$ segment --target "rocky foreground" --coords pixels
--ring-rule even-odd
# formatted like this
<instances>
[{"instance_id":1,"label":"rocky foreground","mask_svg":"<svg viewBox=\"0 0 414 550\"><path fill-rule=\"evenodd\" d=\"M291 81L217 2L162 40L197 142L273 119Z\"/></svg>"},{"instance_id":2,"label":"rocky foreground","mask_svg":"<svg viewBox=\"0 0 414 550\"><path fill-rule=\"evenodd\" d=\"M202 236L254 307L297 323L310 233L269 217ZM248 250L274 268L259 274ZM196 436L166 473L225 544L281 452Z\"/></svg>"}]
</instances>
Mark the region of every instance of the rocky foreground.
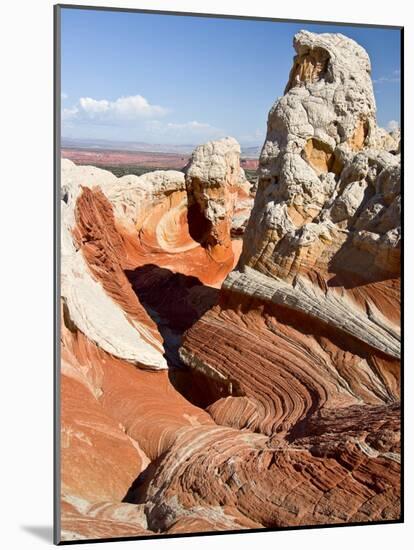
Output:
<instances>
[{"instance_id":1,"label":"rocky foreground","mask_svg":"<svg viewBox=\"0 0 414 550\"><path fill-rule=\"evenodd\" d=\"M258 187L255 196L240 167L240 147L232 137L198 146L184 172L162 171L119 178L101 169L62 160L62 297L61 454L62 540L67 540L388 520L400 517L400 169L399 136L377 128L368 54L345 35L301 33L295 36L296 55L285 93L270 109L267 134L260 159Z\"/></svg>"}]
</instances>

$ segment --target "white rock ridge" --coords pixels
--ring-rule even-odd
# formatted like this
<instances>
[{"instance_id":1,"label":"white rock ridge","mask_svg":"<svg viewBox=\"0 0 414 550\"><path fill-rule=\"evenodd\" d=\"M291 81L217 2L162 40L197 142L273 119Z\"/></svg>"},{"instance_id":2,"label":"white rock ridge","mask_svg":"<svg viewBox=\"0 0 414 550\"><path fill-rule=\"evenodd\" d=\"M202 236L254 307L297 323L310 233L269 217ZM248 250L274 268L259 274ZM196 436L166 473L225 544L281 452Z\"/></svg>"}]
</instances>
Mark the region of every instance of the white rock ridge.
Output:
<instances>
[{"instance_id":1,"label":"white rock ridge","mask_svg":"<svg viewBox=\"0 0 414 550\"><path fill-rule=\"evenodd\" d=\"M301 30L294 38L296 54L284 96L278 99L269 111L267 134L260 157L258 191L243 241L243 251L237 268L245 278L250 276L244 267L249 267L269 277L291 284L299 274L314 281L317 274L327 282L337 276L346 286L398 278L400 273L401 210L399 136L384 133L377 125L369 56L359 44L341 34L316 34ZM356 317L370 326L367 311L376 307L369 297L364 305L353 304ZM378 340L379 349L396 357L399 353L394 342ZM364 340L362 333L351 323L348 327L355 336ZM329 321L344 329L344 324L338 317ZM320 313L324 306L322 294L316 293L321 296ZM374 346L374 330L369 338ZM229 281L236 277L231 273ZM388 329L394 334L391 324Z\"/></svg>"},{"instance_id":2,"label":"white rock ridge","mask_svg":"<svg viewBox=\"0 0 414 550\"><path fill-rule=\"evenodd\" d=\"M97 185L108 196L119 193L123 186L118 185L116 176L106 171L95 167L77 166L69 160L63 160L61 180L62 186L61 217L61 295L72 322L87 338L112 355L139 365L145 365L152 369L166 369L167 365L161 344L153 338L145 326L135 323L128 318L120 306L107 295L101 284L93 278L81 250L77 249L72 233L75 223L75 204L83 186L92 188Z\"/></svg>"},{"instance_id":3,"label":"white rock ridge","mask_svg":"<svg viewBox=\"0 0 414 550\"><path fill-rule=\"evenodd\" d=\"M297 311L305 313L329 325L330 324L368 344L373 348L388 354L395 358L400 359L400 327L388 322L373 304L367 314L355 306L348 297L333 289L324 293L319 287L310 284L305 279L297 277L292 285L273 277L269 277L246 266L244 272L233 271L227 278L223 286L229 290L243 294L257 297L263 300L286 306Z\"/></svg>"}]
</instances>

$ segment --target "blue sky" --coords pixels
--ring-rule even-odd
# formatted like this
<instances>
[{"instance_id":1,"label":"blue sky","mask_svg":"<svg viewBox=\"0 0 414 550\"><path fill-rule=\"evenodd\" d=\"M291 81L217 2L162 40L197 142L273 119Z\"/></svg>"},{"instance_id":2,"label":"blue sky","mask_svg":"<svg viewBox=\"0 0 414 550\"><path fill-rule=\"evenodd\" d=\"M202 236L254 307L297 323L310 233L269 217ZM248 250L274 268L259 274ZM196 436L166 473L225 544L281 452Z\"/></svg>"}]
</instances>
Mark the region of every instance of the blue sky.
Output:
<instances>
[{"instance_id":1,"label":"blue sky","mask_svg":"<svg viewBox=\"0 0 414 550\"><path fill-rule=\"evenodd\" d=\"M195 144L227 135L235 136L243 145L262 144L265 135L267 114L276 97L283 95L294 53L292 42L295 33L304 28L313 32L341 32L359 42L370 54L379 125L386 127L400 121L400 34L399 30L265 21L241 20L71 9L62 9L62 137L141 141L152 143Z\"/></svg>"}]
</instances>

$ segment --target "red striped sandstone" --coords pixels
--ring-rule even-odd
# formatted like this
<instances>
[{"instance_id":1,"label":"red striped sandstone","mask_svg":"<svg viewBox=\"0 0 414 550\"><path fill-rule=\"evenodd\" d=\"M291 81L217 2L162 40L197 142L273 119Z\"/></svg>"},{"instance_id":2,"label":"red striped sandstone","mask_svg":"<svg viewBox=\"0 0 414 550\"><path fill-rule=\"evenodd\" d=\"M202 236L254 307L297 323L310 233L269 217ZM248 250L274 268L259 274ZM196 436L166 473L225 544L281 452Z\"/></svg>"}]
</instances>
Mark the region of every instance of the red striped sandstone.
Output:
<instances>
[{"instance_id":1,"label":"red striped sandstone","mask_svg":"<svg viewBox=\"0 0 414 550\"><path fill-rule=\"evenodd\" d=\"M369 57L361 47L344 36L301 32L294 38L297 53L285 93L270 110L267 136L261 155L257 196L242 243L231 239L249 214L249 192L240 168L238 143L229 138L197 148L185 173L165 171L120 178L94 167L78 167L69 161L62 163L62 531L64 539L93 538L399 519L400 509L399 389L400 169L398 136L388 136L376 126Z\"/></svg>"},{"instance_id":2,"label":"red striped sandstone","mask_svg":"<svg viewBox=\"0 0 414 550\"><path fill-rule=\"evenodd\" d=\"M400 291L400 156L383 150L383 131L376 126L369 57L359 45L341 35L316 35L301 31L295 38L297 54L285 94L270 110L267 135L260 159L258 191L243 242L243 251L237 267L224 281L220 301L186 332L179 355L188 366L221 384L223 392L207 409L217 423L237 431L228 440L250 437L252 447L242 451L233 442L232 471L238 477L237 488L227 493L228 481L213 478L201 457L193 460L194 473L187 470L173 474L166 462L164 468L172 486L186 486L198 478L209 479L213 485L206 492L219 497L220 505L230 502L250 518L267 526L324 523L399 518L399 421ZM216 448L214 467L224 474L229 465L220 446L226 444L225 432ZM267 455L266 467L261 456L273 441L280 450ZM267 437L263 443L248 434L253 432Z\"/></svg>"},{"instance_id":3,"label":"red striped sandstone","mask_svg":"<svg viewBox=\"0 0 414 550\"><path fill-rule=\"evenodd\" d=\"M216 300L218 286L237 260L241 250L240 241L230 241L232 211L243 217L249 208L247 186L242 178L233 190L233 204L239 195L238 206L232 205L227 228L228 256L216 258L190 235L184 174L172 171L120 178L94 167L78 167L69 161L62 161L62 374L61 387L62 421L61 447L62 461L62 536L66 540L151 534L141 507L121 502L137 477L171 448L180 433L195 426L215 425L209 415L183 398L174 388L165 369L173 357L169 352L170 342L178 362L176 338L193 322ZM160 276L167 286L170 299L174 294L181 309L153 303L151 292L160 287ZM141 304L143 298L170 320L175 329L171 336L160 332L147 303ZM188 522L182 520L174 528L178 533L191 524L206 529L214 523L202 524L197 517ZM237 142L230 141L235 153L232 163L239 162ZM225 518L220 525L232 527L233 522ZM178 371L178 383L188 385ZM156 291L155 298L163 297Z\"/></svg>"}]
</instances>

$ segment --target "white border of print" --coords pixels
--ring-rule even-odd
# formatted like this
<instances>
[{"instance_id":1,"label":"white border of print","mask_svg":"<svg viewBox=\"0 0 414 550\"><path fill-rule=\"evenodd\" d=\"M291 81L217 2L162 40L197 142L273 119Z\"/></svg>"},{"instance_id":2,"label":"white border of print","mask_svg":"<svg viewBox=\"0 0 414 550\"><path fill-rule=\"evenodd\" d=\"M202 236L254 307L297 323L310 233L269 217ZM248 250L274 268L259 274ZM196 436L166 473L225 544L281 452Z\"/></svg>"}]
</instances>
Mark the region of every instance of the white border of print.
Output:
<instances>
[{"instance_id":1,"label":"white border of print","mask_svg":"<svg viewBox=\"0 0 414 550\"><path fill-rule=\"evenodd\" d=\"M53 409L52 405L53 321L53 19L53 0L20 0L2 5L2 28L0 34L2 57L2 66L1 197L0 233L2 238L1 260L2 390L1 404L2 434L1 470L2 474L2 545L9 550L51 546L52 537L52 473ZM235 535L111 543L110 549L127 548L134 544L150 550L193 548L222 550L234 547L243 550L257 544L265 550L279 548L318 550L334 546L336 550L370 547L380 550L394 547L409 548L408 541L414 539L414 473L410 465L414 463L412 419L414 414L410 392L414 388L413 351L414 339L409 337L413 325L414 303L410 269L414 264L414 246L408 246L414 236L414 216L410 216L410 205L414 204L414 175L409 153L413 149L413 103L407 101L405 108L405 149L407 153L405 167L405 263L407 267L405 295L406 329L405 384L406 388L405 421L405 524L384 525ZM414 25L409 3L404 0L366 2L347 0L335 3L324 0L297 0L293 3L264 0L146 0L133 1L117 0L76 0L76 4L147 9L321 20L405 26L407 68L414 64L409 52L414 51ZM405 70L406 98L413 98L413 71ZM87 544L82 547L96 549L96 545Z\"/></svg>"}]
</instances>

